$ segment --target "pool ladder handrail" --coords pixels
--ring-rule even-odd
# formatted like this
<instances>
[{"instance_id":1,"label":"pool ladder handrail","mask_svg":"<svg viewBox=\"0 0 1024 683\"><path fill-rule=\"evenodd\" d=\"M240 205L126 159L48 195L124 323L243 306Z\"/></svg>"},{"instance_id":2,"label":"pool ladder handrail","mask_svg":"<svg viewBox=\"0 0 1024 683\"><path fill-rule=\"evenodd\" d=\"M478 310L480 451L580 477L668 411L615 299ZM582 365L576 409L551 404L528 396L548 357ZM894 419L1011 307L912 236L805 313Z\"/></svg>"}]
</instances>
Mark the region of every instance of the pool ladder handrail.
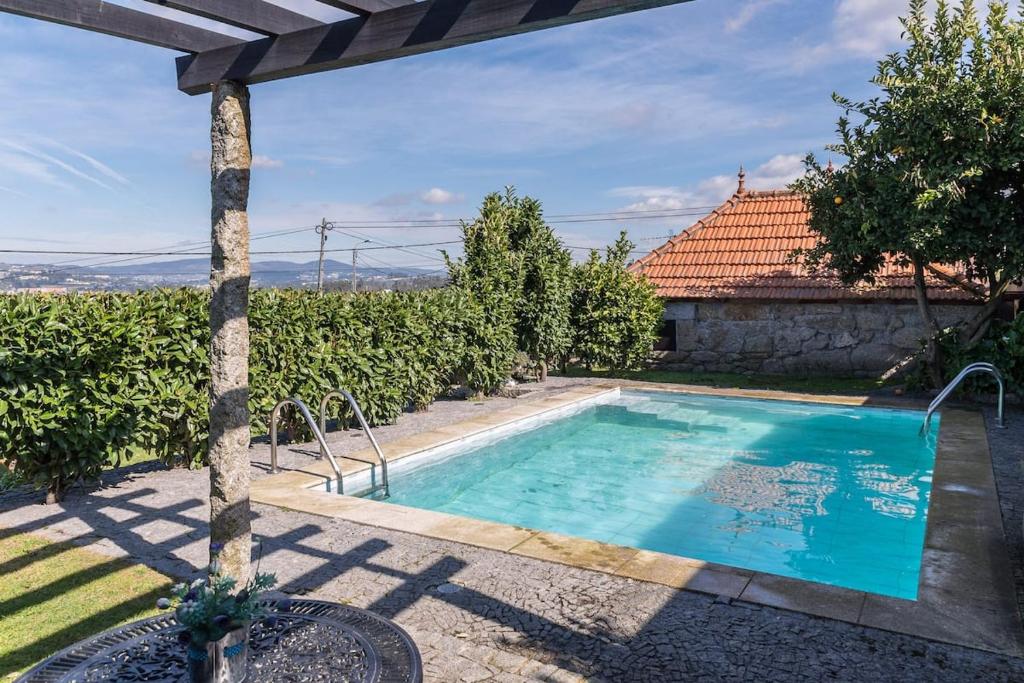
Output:
<instances>
[{"instance_id":1,"label":"pool ladder handrail","mask_svg":"<svg viewBox=\"0 0 1024 683\"><path fill-rule=\"evenodd\" d=\"M383 489L384 497L389 497L388 468L387 459L373 434L358 404L352 395L346 390L339 388L325 395L320 403L320 432L326 435L326 408L332 398L344 398L351 408L361 428L366 435L378 458L381 470L381 485L372 489L371 492ZM372 466L378 464L348 456L347 457L365 462ZM323 442L321 440L321 455L324 455Z\"/></svg>"},{"instance_id":2,"label":"pool ladder handrail","mask_svg":"<svg viewBox=\"0 0 1024 683\"><path fill-rule=\"evenodd\" d=\"M944 401L962 382L969 375L976 372L984 372L992 375L998 383L998 400L996 424L1001 428L1005 427L1004 413L1005 385L1003 375L993 364L985 362L976 362L964 367L958 374L939 394L929 405L925 419L920 430L921 434L925 434L930 426L931 417Z\"/></svg>"},{"instance_id":3,"label":"pool ladder handrail","mask_svg":"<svg viewBox=\"0 0 1024 683\"><path fill-rule=\"evenodd\" d=\"M320 456L326 455L338 482L336 491L340 494L343 490L342 479L342 473L337 461L331 452L325 440L322 432L318 427L305 403L296 397L289 397L278 402L272 410L270 418L271 474L280 472L277 462L277 423L281 409L288 404L292 404L296 406L307 425L313 433L320 446Z\"/></svg>"}]
</instances>

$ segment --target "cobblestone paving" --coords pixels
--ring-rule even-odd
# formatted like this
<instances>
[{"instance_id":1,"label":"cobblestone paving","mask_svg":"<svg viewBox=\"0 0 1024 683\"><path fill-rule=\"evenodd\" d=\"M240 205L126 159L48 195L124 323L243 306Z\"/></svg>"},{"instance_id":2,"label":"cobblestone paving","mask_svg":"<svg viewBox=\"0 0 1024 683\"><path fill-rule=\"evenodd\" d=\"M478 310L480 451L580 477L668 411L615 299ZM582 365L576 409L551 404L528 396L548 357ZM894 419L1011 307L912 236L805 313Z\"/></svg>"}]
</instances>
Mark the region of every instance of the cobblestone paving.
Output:
<instances>
[{"instance_id":1,"label":"cobblestone paving","mask_svg":"<svg viewBox=\"0 0 1024 683\"><path fill-rule=\"evenodd\" d=\"M262 568L278 573L284 591L354 604L394 619L411 633L423 653L428 680L437 681L811 681L1024 681L1024 661L767 607L726 600L448 542L257 505L254 526L263 541ZM39 495L21 492L0 496L0 529L29 531L91 547L107 554L129 556L170 574L187 577L205 562L207 473L141 468L108 478L105 487L88 493L74 492L62 506L38 505ZM1011 535L1011 554L1017 568L1021 561L1021 516L1024 506L1020 468L1024 412L1009 415L1014 430L991 434L1000 489ZM444 408L402 419L422 424L464 419L454 413L476 409L463 402L447 416ZM410 427L392 430L390 438Z\"/></svg>"},{"instance_id":2,"label":"cobblestone paving","mask_svg":"<svg viewBox=\"0 0 1024 683\"><path fill-rule=\"evenodd\" d=\"M1003 519L1004 535L1016 586L1019 610L1024 614L1024 410L1010 410L1006 417L1006 428L997 428L995 420L995 411L987 408L985 412L995 476Z\"/></svg>"}]
</instances>

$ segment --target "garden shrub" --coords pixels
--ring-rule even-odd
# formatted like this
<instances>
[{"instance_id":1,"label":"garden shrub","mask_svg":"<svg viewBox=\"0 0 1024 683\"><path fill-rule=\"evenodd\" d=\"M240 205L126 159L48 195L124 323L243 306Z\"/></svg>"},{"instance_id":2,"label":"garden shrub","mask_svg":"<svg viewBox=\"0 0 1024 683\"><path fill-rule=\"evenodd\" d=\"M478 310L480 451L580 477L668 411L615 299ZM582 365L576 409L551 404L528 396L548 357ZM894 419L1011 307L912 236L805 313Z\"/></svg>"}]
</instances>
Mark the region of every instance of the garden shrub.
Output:
<instances>
[{"instance_id":1,"label":"garden shrub","mask_svg":"<svg viewBox=\"0 0 1024 683\"><path fill-rule=\"evenodd\" d=\"M519 220L520 203L510 188L504 195L493 193L485 197L478 219L462 225L464 256L455 262L446 256L452 287L465 294L469 323L465 328L467 343L465 355L459 369L460 376L468 388L477 393L492 393L508 381L514 366L517 349L515 324L522 286L522 257L511 248L510 227Z\"/></svg>"},{"instance_id":2,"label":"garden shrub","mask_svg":"<svg viewBox=\"0 0 1024 683\"><path fill-rule=\"evenodd\" d=\"M657 296L654 285L641 275L634 274L626 269L628 258L634 246L623 231L615 244L608 248L604 260L595 249L587 260L576 267L572 305L573 355L577 361L590 368L597 366L621 369L632 369L642 366L649 358L661 324L663 304Z\"/></svg>"},{"instance_id":3,"label":"garden shrub","mask_svg":"<svg viewBox=\"0 0 1024 683\"><path fill-rule=\"evenodd\" d=\"M572 340L570 311L572 291L572 256L543 219L540 202L527 197L518 201L518 220L512 224L510 231L512 249L520 254L521 262L520 294L515 323L518 348L539 366L539 380L546 379L548 367L567 353Z\"/></svg>"},{"instance_id":4,"label":"garden shrub","mask_svg":"<svg viewBox=\"0 0 1024 683\"><path fill-rule=\"evenodd\" d=\"M994 321L989 331L981 341L972 346L964 342L958 328L947 330L939 337L944 378L951 379L968 364L976 362L990 362L1001 371L1007 384L1007 390L1024 397L1024 314L1020 314L1012 321ZM962 384L963 392L970 394L994 393L995 383L988 375L976 374L966 378ZM912 389L941 388L933 386L930 373L924 363L919 363L908 379L908 384Z\"/></svg>"}]
</instances>

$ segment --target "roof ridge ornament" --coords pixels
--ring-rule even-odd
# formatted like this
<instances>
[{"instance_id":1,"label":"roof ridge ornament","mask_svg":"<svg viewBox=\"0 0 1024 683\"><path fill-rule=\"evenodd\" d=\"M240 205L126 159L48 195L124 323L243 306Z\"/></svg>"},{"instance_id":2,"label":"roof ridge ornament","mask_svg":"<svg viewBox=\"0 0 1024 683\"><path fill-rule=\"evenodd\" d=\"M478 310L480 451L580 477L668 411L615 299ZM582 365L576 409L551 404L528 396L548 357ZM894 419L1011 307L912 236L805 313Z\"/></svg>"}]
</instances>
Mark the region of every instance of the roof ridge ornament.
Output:
<instances>
[{"instance_id":1,"label":"roof ridge ornament","mask_svg":"<svg viewBox=\"0 0 1024 683\"><path fill-rule=\"evenodd\" d=\"M744 168L741 163L739 170L738 177L738 186L736 192L737 195L741 195L746 193L746 189L745 184L746 173Z\"/></svg>"}]
</instances>

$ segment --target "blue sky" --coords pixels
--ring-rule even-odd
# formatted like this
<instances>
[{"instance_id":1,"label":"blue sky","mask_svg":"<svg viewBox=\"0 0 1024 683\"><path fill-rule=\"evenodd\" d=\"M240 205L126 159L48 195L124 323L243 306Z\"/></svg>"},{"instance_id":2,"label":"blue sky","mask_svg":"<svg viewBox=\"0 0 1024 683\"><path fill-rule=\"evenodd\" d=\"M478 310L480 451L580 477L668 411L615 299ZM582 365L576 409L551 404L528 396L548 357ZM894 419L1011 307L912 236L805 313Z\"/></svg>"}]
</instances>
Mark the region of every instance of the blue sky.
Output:
<instances>
[{"instance_id":1,"label":"blue sky","mask_svg":"<svg viewBox=\"0 0 1024 683\"><path fill-rule=\"evenodd\" d=\"M746 164L749 188L780 188L800 171L800 158L832 141L838 112L829 98L834 90L855 98L869 95L875 60L899 45L900 0L697 0L687 3L420 56L252 86L254 168L249 218L253 234L311 225L322 219L357 222L471 216L485 193L510 185L541 200L550 215L638 209L676 209L717 204L735 189L737 166ZM189 97L175 90L174 52L97 34L0 14L0 248L139 250L206 241L209 233L208 144L210 96ZM568 244L600 247L624 227L647 248L657 245L651 238L684 228L692 218L611 223L562 223L555 226ZM458 230L413 228L368 232L374 240L407 243L454 239ZM259 250L316 248L317 236L310 232L259 241ZM418 253L376 252L377 261L399 264L430 263L431 248ZM328 19L345 15L311 0L277 0L282 4ZM2 256L7 262L57 262L68 257ZM139 0L119 0L119 4L174 14ZM328 246L348 247L354 239L334 234Z\"/></svg>"}]
</instances>

